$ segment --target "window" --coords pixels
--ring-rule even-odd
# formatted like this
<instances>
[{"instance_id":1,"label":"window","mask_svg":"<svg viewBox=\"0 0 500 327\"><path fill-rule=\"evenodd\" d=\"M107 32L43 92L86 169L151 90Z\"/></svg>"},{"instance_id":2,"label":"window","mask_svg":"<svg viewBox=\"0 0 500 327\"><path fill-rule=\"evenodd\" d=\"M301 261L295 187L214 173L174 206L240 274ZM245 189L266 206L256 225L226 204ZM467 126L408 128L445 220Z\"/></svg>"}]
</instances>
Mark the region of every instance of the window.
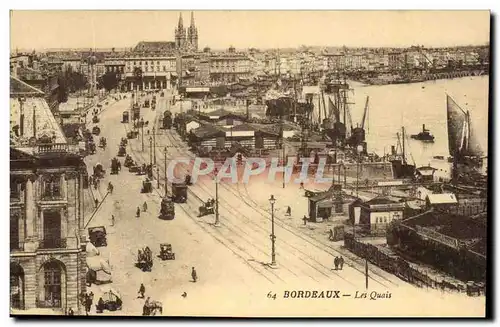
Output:
<instances>
[{"instance_id":1,"label":"window","mask_svg":"<svg viewBox=\"0 0 500 327\"><path fill-rule=\"evenodd\" d=\"M20 244L19 243L20 239L19 234L19 213L15 212L16 213L11 213L10 218L10 249L12 250L16 250L20 248Z\"/></svg>"},{"instance_id":2,"label":"window","mask_svg":"<svg viewBox=\"0 0 500 327\"><path fill-rule=\"evenodd\" d=\"M163 66L163 71L166 72L166 66Z\"/></svg>"},{"instance_id":3,"label":"window","mask_svg":"<svg viewBox=\"0 0 500 327\"><path fill-rule=\"evenodd\" d=\"M61 307L61 269L59 265L55 262L47 263L44 269L44 277L45 305L49 307Z\"/></svg>"},{"instance_id":4,"label":"window","mask_svg":"<svg viewBox=\"0 0 500 327\"><path fill-rule=\"evenodd\" d=\"M52 198L53 197L59 197L62 195L61 192L61 184L60 177L55 175L51 175L46 178L44 184L44 196Z\"/></svg>"},{"instance_id":5,"label":"window","mask_svg":"<svg viewBox=\"0 0 500 327\"><path fill-rule=\"evenodd\" d=\"M161 62L157 61L157 65L160 65L160 63Z\"/></svg>"},{"instance_id":6,"label":"window","mask_svg":"<svg viewBox=\"0 0 500 327\"><path fill-rule=\"evenodd\" d=\"M374 222L379 223L379 219L380 218L376 217L376 221Z\"/></svg>"},{"instance_id":7,"label":"window","mask_svg":"<svg viewBox=\"0 0 500 327\"><path fill-rule=\"evenodd\" d=\"M10 181L10 199L13 200L19 200L20 198L20 186L19 182L15 178L11 176Z\"/></svg>"},{"instance_id":8,"label":"window","mask_svg":"<svg viewBox=\"0 0 500 327\"><path fill-rule=\"evenodd\" d=\"M154 61L151 61L151 65L154 66Z\"/></svg>"}]
</instances>

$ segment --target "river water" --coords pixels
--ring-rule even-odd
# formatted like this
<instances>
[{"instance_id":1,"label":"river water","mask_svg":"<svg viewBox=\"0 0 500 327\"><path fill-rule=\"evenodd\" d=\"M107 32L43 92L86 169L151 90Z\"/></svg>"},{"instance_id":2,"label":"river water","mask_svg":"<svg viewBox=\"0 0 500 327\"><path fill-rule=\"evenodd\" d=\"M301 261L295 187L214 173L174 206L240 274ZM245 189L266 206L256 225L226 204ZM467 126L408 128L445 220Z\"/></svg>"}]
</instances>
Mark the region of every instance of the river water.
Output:
<instances>
[{"instance_id":1,"label":"river water","mask_svg":"<svg viewBox=\"0 0 500 327\"><path fill-rule=\"evenodd\" d=\"M434 156L449 157L447 129L446 94L450 95L464 110L468 109L471 114L472 124L485 154L487 156L488 130L488 110L489 76L479 76L445 80L429 81L421 83L374 86L363 85L352 81L350 85L354 90L350 96L352 120L354 127L361 122L366 96L370 97L369 101L368 118L365 126L368 151L381 155L390 151L390 146L397 144L396 132L401 132L401 127L405 126L407 138L407 158L411 164L414 160L417 167L430 164L444 173L438 175L448 175L450 165L442 161L433 159ZM411 139L409 135L420 133L423 123L435 137L435 143L425 143Z\"/></svg>"}]
</instances>

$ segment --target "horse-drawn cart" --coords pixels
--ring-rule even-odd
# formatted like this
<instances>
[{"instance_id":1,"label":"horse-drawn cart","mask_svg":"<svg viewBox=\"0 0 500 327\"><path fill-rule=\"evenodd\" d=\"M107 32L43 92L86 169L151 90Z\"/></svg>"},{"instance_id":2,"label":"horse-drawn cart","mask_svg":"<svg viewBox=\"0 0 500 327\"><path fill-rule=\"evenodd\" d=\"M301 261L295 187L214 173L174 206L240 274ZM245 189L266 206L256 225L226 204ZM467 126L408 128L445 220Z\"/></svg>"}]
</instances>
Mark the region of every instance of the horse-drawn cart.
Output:
<instances>
[{"instance_id":1,"label":"horse-drawn cart","mask_svg":"<svg viewBox=\"0 0 500 327\"><path fill-rule=\"evenodd\" d=\"M131 156L127 154L124 161L124 166L126 167L130 167L134 165L135 165L134 161Z\"/></svg>"},{"instance_id":2,"label":"horse-drawn cart","mask_svg":"<svg viewBox=\"0 0 500 327\"><path fill-rule=\"evenodd\" d=\"M118 154L116 154L120 157L124 157L126 154L126 147L122 145L119 147Z\"/></svg>"},{"instance_id":3,"label":"horse-drawn cart","mask_svg":"<svg viewBox=\"0 0 500 327\"><path fill-rule=\"evenodd\" d=\"M129 123L129 113L128 111L124 111L122 115L122 123Z\"/></svg>"},{"instance_id":4,"label":"horse-drawn cart","mask_svg":"<svg viewBox=\"0 0 500 327\"><path fill-rule=\"evenodd\" d=\"M146 301L143 307L143 316L155 316L158 314L162 314L162 302L153 300L151 301Z\"/></svg>"},{"instance_id":5,"label":"horse-drawn cart","mask_svg":"<svg viewBox=\"0 0 500 327\"><path fill-rule=\"evenodd\" d=\"M151 250L147 246L141 250L139 248L138 253L136 267L140 268L143 271L151 271L153 265L152 254Z\"/></svg>"},{"instance_id":6,"label":"horse-drawn cart","mask_svg":"<svg viewBox=\"0 0 500 327\"><path fill-rule=\"evenodd\" d=\"M94 126L92 129L92 134L96 135L96 136L100 135L101 130L100 129L98 126Z\"/></svg>"},{"instance_id":7,"label":"horse-drawn cart","mask_svg":"<svg viewBox=\"0 0 500 327\"><path fill-rule=\"evenodd\" d=\"M96 305L96 310L98 310L102 312L103 310L114 311L121 310L122 308L122 304L121 295L115 290L110 287L107 287L103 294L102 298L104 303L103 302L103 307L99 308L98 309L98 305Z\"/></svg>"},{"instance_id":8,"label":"horse-drawn cart","mask_svg":"<svg viewBox=\"0 0 500 327\"><path fill-rule=\"evenodd\" d=\"M94 176L96 176L98 178L104 178L105 172L104 168L103 168L102 164L98 163L94 166L93 172L94 170Z\"/></svg>"},{"instance_id":9,"label":"horse-drawn cart","mask_svg":"<svg viewBox=\"0 0 500 327\"><path fill-rule=\"evenodd\" d=\"M172 249L172 245L167 243L163 243L165 244L160 244L160 255L159 255L162 260L175 260L175 253L173 253Z\"/></svg>"},{"instance_id":10,"label":"horse-drawn cart","mask_svg":"<svg viewBox=\"0 0 500 327\"><path fill-rule=\"evenodd\" d=\"M211 199L210 199L203 205L199 207L199 217L206 216L204 215L214 214L215 210L214 209L215 200Z\"/></svg>"},{"instance_id":11,"label":"horse-drawn cart","mask_svg":"<svg viewBox=\"0 0 500 327\"><path fill-rule=\"evenodd\" d=\"M106 148L107 142L106 138L105 137L101 137L99 143L99 147L103 148L104 149Z\"/></svg>"},{"instance_id":12,"label":"horse-drawn cart","mask_svg":"<svg viewBox=\"0 0 500 327\"><path fill-rule=\"evenodd\" d=\"M105 227L104 226L100 226L98 227L94 227L88 228L89 238L91 243L96 247L100 247L107 246L106 231Z\"/></svg>"},{"instance_id":13,"label":"horse-drawn cart","mask_svg":"<svg viewBox=\"0 0 500 327\"><path fill-rule=\"evenodd\" d=\"M184 183L172 183L172 198L173 202L178 203L186 203L187 199L187 185Z\"/></svg>"},{"instance_id":14,"label":"horse-drawn cart","mask_svg":"<svg viewBox=\"0 0 500 327\"><path fill-rule=\"evenodd\" d=\"M159 218L162 219L166 220L170 220L174 219L175 215L175 208L174 204L171 199L172 198L166 197L162 199L160 213Z\"/></svg>"},{"instance_id":15,"label":"horse-drawn cart","mask_svg":"<svg viewBox=\"0 0 500 327\"><path fill-rule=\"evenodd\" d=\"M121 169L121 165L120 161L116 158L113 158L111 161L111 174L118 174Z\"/></svg>"},{"instance_id":16,"label":"horse-drawn cart","mask_svg":"<svg viewBox=\"0 0 500 327\"><path fill-rule=\"evenodd\" d=\"M141 193L151 193L152 191L152 184L150 179L146 177L145 181L143 181L142 186Z\"/></svg>"}]
</instances>

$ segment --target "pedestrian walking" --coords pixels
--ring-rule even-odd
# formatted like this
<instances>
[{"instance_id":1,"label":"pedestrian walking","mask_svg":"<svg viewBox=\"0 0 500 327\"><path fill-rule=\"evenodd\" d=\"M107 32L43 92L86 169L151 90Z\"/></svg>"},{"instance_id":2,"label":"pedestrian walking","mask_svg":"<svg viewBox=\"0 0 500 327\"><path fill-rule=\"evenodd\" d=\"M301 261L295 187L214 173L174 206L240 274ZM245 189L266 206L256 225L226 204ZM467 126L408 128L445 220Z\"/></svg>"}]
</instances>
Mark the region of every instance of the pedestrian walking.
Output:
<instances>
[{"instance_id":1,"label":"pedestrian walking","mask_svg":"<svg viewBox=\"0 0 500 327\"><path fill-rule=\"evenodd\" d=\"M72 308L70 307L68 310L68 311L67 315L70 316L74 316L74 312Z\"/></svg>"},{"instance_id":2,"label":"pedestrian walking","mask_svg":"<svg viewBox=\"0 0 500 327\"><path fill-rule=\"evenodd\" d=\"M139 218L140 216L140 211L141 213L140 207L137 207L136 213L136 217Z\"/></svg>"},{"instance_id":3,"label":"pedestrian walking","mask_svg":"<svg viewBox=\"0 0 500 327\"><path fill-rule=\"evenodd\" d=\"M289 205L287 208L286 214L287 216L291 216L291 208Z\"/></svg>"},{"instance_id":4,"label":"pedestrian walking","mask_svg":"<svg viewBox=\"0 0 500 327\"><path fill-rule=\"evenodd\" d=\"M302 182L300 182L300 189L304 189L304 183Z\"/></svg>"},{"instance_id":5,"label":"pedestrian walking","mask_svg":"<svg viewBox=\"0 0 500 327\"><path fill-rule=\"evenodd\" d=\"M144 287L143 283L141 283L138 293L139 295L140 293L140 298L144 298L144 295L146 290L145 289L145 285Z\"/></svg>"},{"instance_id":6,"label":"pedestrian walking","mask_svg":"<svg viewBox=\"0 0 500 327\"><path fill-rule=\"evenodd\" d=\"M100 297L97 304L96 309L96 313L103 313L104 309L105 305L104 307L104 302L102 298L103 297Z\"/></svg>"},{"instance_id":7,"label":"pedestrian walking","mask_svg":"<svg viewBox=\"0 0 500 327\"><path fill-rule=\"evenodd\" d=\"M95 207L97 208L99 204L99 200L97 198L93 201L95 202Z\"/></svg>"},{"instance_id":8,"label":"pedestrian walking","mask_svg":"<svg viewBox=\"0 0 500 327\"><path fill-rule=\"evenodd\" d=\"M330 229L329 232L329 239L330 241L334 241L334 236L333 229Z\"/></svg>"},{"instance_id":9,"label":"pedestrian walking","mask_svg":"<svg viewBox=\"0 0 500 327\"><path fill-rule=\"evenodd\" d=\"M196 271L194 267L192 267L192 271L191 274L193 282L196 282L197 280L197 275Z\"/></svg>"},{"instance_id":10,"label":"pedestrian walking","mask_svg":"<svg viewBox=\"0 0 500 327\"><path fill-rule=\"evenodd\" d=\"M341 271L343 268L344 260L342 256L340 256L339 261L339 267Z\"/></svg>"},{"instance_id":11,"label":"pedestrian walking","mask_svg":"<svg viewBox=\"0 0 500 327\"><path fill-rule=\"evenodd\" d=\"M336 257L335 256L334 263L335 270L338 270L339 263L339 259L340 258Z\"/></svg>"},{"instance_id":12,"label":"pedestrian walking","mask_svg":"<svg viewBox=\"0 0 500 327\"><path fill-rule=\"evenodd\" d=\"M307 219L306 215L304 215L303 220L303 225L305 226L307 222L308 219Z\"/></svg>"},{"instance_id":13,"label":"pedestrian walking","mask_svg":"<svg viewBox=\"0 0 500 327\"><path fill-rule=\"evenodd\" d=\"M111 226L114 226L115 222L115 218L113 214L111 217Z\"/></svg>"},{"instance_id":14,"label":"pedestrian walking","mask_svg":"<svg viewBox=\"0 0 500 327\"><path fill-rule=\"evenodd\" d=\"M86 313L87 317L88 316L92 306L92 299L89 294L86 299L85 307Z\"/></svg>"},{"instance_id":15,"label":"pedestrian walking","mask_svg":"<svg viewBox=\"0 0 500 327\"><path fill-rule=\"evenodd\" d=\"M146 200L143 204L143 211L146 212L148 207L147 208L147 203Z\"/></svg>"},{"instance_id":16,"label":"pedestrian walking","mask_svg":"<svg viewBox=\"0 0 500 327\"><path fill-rule=\"evenodd\" d=\"M114 188L111 182L109 182L108 185L108 192L112 194Z\"/></svg>"}]
</instances>

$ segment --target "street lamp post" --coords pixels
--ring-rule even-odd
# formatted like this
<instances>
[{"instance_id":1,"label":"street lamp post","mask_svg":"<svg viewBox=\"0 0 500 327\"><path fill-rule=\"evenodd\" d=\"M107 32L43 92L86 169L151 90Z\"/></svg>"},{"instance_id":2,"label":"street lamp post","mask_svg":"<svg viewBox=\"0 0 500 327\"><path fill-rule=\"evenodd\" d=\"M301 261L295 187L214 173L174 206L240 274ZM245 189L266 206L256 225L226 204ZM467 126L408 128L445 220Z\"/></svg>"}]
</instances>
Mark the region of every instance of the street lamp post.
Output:
<instances>
[{"instance_id":1,"label":"street lamp post","mask_svg":"<svg viewBox=\"0 0 500 327\"><path fill-rule=\"evenodd\" d=\"M167 186L168 186L167 175L167 155L168 151L166 146L164 149L164 160L165 178L165 197L169 196L168 195Z\"/></svg>"},{"instance_id":2,"label":"street lamp post","mask_svg":"<svg viewBox=\"0 0 500 327\"><path fill-rule=\"evenodd\" d=\"M157 173L157 188L159 191L160 185L160 177L159 168L157 165L156 169Z\"/></svg>"},{"instance_id":3,"label":"street lamp post","mask_svg":"<svg viewBox=\"0 0 500 327\"><path fill-rule=\"evenodd\" d=\"M281 144L283 152L282 157L283 155L283 180L282 184L283 190L285 187L285 181L286 171L287 163L285 149L285 145L283 141L282 139Z\"/></svg>"},{"instance_id":4,"label":"street lamp post","mask_svg":"<svg viewBox=\"0 0 500 327\"><path fill-rule=\"evenodd\" d=\"M152 158L153 149L152 145L153 143L153 139L150 135L149 139L150 145L149 149L150 147L150 162L151 168L153 163Z\"/></svg>"},{"instance_id":5,"label":"street lamp post","mask_svg":"<svg viewBox=\"0 0 500 327\"><path fill-rule=\"evenodd\" d=\"M359 177L359 167L361 159L361 154L363 150L363 147L360 145L358 145L356 151L357 149L357 159L356 161L357 165L357 169L356 186L356 197L358 197Z\"/></svg>"},{"instance_id":6,"label":"street lamp post","mask_svg":"<svg viewBox=\"0 0 500 327\"><path fill-rule=\"evenodd\" d=\"M276 200L275 199L273 195L271 195L269 201L271 205L271 224L272 222L271 230L271 234L270 236L272 245L271 262L270 266L273 268L277 267L275 255L275 241L276 239L274 231L274 205Z\"/></svg>"},{"instance_id":7,"label":"street lamp post","mask_svg":"<svg viewBox=\"0 0 500 327\"><path fill-rule=\"evenodd\" d=\"M144 150L144 135L143 131L144 127L144 121L142 117L141 118L140 122L141 128L141 135L142 149L142 153Z\"/></svg>"},{"instance_id":8,"label":"street lamp post","mask_svg":"<svg viewBox=\"0 0 500 327\"><path fill-rule=\"evenodd\" d=\"M218 170L216 167L214 170L215 189L216 200L215 201L215 221L214 226L220 226L219 215L219 209L218 190Z\"/></svg>"},{"instance_id":9,"label":"street lamp post","mask_svg":"<svg viewBox=\"0 0 500 327\"><path fill-rule=\"evenodd\" d=\"M156 149L155 132L155 128L154 126L152 130L153 134L153 164L156 165Z\"/></svg>"}]
</instances>

